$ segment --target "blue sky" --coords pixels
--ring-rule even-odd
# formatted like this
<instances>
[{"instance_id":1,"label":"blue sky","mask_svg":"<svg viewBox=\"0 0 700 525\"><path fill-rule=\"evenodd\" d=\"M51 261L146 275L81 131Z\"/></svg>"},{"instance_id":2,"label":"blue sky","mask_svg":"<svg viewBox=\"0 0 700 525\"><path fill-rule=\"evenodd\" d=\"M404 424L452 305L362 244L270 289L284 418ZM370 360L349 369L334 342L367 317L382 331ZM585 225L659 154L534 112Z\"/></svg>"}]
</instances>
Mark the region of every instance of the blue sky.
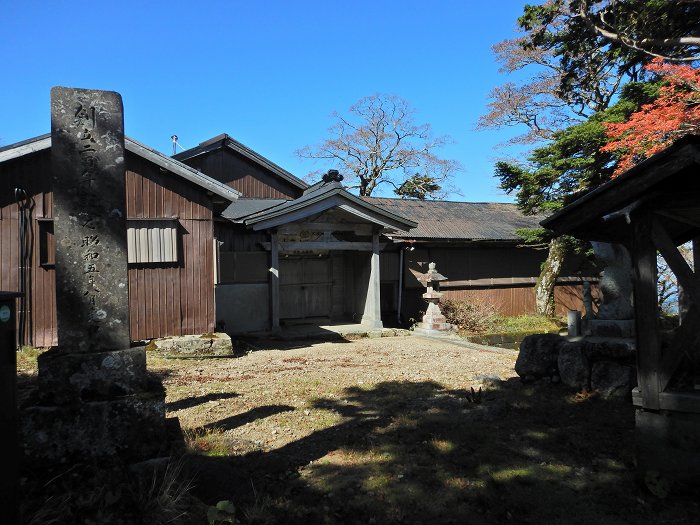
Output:
<instances>
[{"instance_id":1,"label":"blue sky","mask_svg":"<svg viewBox=\"0 0 700 525\"><path fill-rule=\"evenodd\" d=\"M4 80L0 85L0 144L6 145L50 131L49 92L53 85L114 90L124 97L126 134L167 154L172 151L170 136L176 133L185 149L225 132L300 177L323 166L298 158L294 153L299 147L320 142L326 135L333 111L343 112L361 97L379 92L396 94L408 100L416 109L416 122L430 122L436 134L450 134L456 142L442 150L442 157L458 159L466 169L454 181L461 194L450 197L455 200L508 202L512 199L498 190L492 163L509 152L496 146L515 134L511 132L474 131L478 117L484 113L489 90L504 81L490 49L495 42L514 36L515 22L525 2L521 0L404 1L239 1L199 2L162 1L79 2L23 0L5 4L0 20L3 49Z\"/></svg>"}]
</instances>

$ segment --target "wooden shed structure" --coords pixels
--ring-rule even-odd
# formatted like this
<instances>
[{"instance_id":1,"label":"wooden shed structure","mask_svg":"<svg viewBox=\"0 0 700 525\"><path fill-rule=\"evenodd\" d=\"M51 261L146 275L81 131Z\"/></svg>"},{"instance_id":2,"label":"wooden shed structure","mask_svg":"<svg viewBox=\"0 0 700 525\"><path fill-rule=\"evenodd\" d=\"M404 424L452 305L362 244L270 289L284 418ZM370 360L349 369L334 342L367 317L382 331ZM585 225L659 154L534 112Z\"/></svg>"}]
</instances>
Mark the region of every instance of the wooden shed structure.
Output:
<instances>
[{"instance_id":1,"label":"wooden shed structure","mask_svg":"<svg viewBox=\"0 0 700 525\"><path fill-rule=\"evenodd\" d=\"M129 307L130 337L134 341L166 336L212 332L216 326L214 297L215 265L214 218L240 195L234 189L201 173L130 138L126 138L126 209L129 245ZM54 261L51 136L45 135L19 143L0 148L0 290L26 292L18 310L22 343L39 347L57 345L56 289Z\"/></svg>"},{"instance_id":2,"label":"wooden shed structure","mask_svg":"<svg viewBox=\"0 0 700 525\"><path fill-rule=\"evenodd\" d=\"M570 234L582 239L621 243L630 249L634 270L634 301L637 341L637 364L638 386L632 395L636 408L636 441L639 472L649 481L660 475L665 479L697 482L700 478L700 291L698 243L694 242L695 273L676 249L680 244L700 238L700 136L687 136L611 181L575 201L544 221L542 225L560 234ZM661 254L673 271L689 299L690 305L679 327L671 332L661 331L657 294L657 252Z\"/></svg>"}]
</instances>

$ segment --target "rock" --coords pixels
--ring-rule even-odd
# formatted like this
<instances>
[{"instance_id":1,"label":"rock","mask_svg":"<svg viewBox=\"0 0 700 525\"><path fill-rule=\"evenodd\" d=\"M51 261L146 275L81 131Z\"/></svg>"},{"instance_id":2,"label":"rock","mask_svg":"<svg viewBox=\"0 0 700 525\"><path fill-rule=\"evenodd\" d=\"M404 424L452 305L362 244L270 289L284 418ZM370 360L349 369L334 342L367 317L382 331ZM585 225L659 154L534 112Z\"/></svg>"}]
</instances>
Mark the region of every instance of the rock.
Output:
<instances>
[{"instance_id":1,"label":"rock","mask_svg":"<svg viewBox=\"0 0 700 525\"><path fill-rule=\"evenodd\" d=\"M635 384L635 371L633 367L610 361L601 361L593 364L591 372L591 388L599 392L603 398L618 397L626 397L630 395L631 391Z\"/></svg>"},{"instance_id":2,"label":"rock","mask_svg":"<svg viewBox=\"0 0 700 525\"><path fill-rule=\"evenodd\" d=\"M520 351L515 366L516 371L523 379L527 376L532 376L536 378L552 376L556 369L559 348L566 340L556 334L534 334L524 338L520 346Z\"/></svg>"},{"instance_id":3,"label":"rock","mask_svg":"<svg viewBox=\"0 0 700 525\"><path fill-rule=\"evenodd\" d=\"M562 382L567 385L578 390L584 388L588 388L590 380L590 366L585 354L585 344L581 342L566 342L560 346L557 362L560 377Z\"/></svg>"},{"instance_id":4,"label":"rock","mask_svg":"<svg viewBox=\"0 0 700 525\"><path fill-rule=\"evenodd\" d=\"M590 361L603 360L628 360L634 363L635 354L634 341L627 342L619 341L592 341L588 340L585 349L586 356Z\"/></svg>"},{"instance_id":5,"label":"rock","mask_svg":"<svg viewBox=\"0 0 700 525\"><path fill-rule=\"evenodd\" d=\"M147 350L151 350L160 353L177 357L189 356L193 357L200 356L230 356L234 354L231 339L226 333L211 333L200 335L190 335L157 339L152 340L147 346Z\"/></svg>"}]
</instances>

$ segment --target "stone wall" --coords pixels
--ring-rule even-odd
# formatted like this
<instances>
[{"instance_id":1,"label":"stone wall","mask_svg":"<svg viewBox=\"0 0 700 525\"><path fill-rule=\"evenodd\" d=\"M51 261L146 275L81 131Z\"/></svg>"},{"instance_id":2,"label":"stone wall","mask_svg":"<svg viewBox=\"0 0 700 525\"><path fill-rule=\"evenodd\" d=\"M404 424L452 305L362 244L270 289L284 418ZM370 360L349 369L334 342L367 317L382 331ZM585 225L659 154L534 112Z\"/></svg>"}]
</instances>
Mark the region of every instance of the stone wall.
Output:
<instances>
[{"instance_id":1,"label":"stone wall","mask_svg":"<svg viewBox=\"0 0 700 525\"><path fill-rule=\"evenodd\" d=\"M585 389L599 392L602 397L628 397L636 384L635 353L633 345L629 342L565 337L554 334L537 334L528 336L522 341L515 369L524 382L547 379L553 382L561 382L577 390Z\"/></svg>"}]
</instances>

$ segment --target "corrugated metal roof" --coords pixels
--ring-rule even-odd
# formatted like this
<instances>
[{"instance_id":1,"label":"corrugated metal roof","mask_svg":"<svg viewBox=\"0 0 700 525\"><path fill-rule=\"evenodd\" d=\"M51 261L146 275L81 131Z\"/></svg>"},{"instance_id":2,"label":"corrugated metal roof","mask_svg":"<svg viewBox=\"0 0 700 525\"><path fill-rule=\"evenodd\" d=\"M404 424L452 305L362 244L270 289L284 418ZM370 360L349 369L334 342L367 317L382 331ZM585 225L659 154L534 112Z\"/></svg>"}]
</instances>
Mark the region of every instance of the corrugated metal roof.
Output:
<instances>
[{"instance_id":1,"label":"corrugated metal roof","mask_svg":"<svg viewBox=\"0 0 700 525\"><path fill-rule=\"evenodd\" d=\"M502 203L482 203L416 200L366 197L364 200L391 212L408 218L418 223L418 226L405 233L394 235L395 238L411 239L478 240L511 241L522 240L514 231L518 229L538 228L543 216L526 216L514 204Z\"/></svg>"},{"instance_id":2,"label":"corrugated metal roof","mask_svg":"<svg viewBox=\"0 0 700 525\"><path fill-rule=\"evenodd\" d=\"M214 179L209 177L203 173L157 151L129 137L125 137L125 149L141 157L146 159L180 177L228 200L233 201L239 197L239 192ZM0 148L0 163L45 149L51 148L51 134L46 134Z\"/></svg>"},{"instance_id":3,"label":"corrugated metal roof","mask_svg":"<svg viewBox=\"0 0 700 525\"><path fill-rule=\"evenodd\" d=\"M223 211L222 216L225 218L235 222L242 222L242 219L246 217L285 203L288 200L279 199L240 198L233 202Z\"/></svg>"}]
</instances>

